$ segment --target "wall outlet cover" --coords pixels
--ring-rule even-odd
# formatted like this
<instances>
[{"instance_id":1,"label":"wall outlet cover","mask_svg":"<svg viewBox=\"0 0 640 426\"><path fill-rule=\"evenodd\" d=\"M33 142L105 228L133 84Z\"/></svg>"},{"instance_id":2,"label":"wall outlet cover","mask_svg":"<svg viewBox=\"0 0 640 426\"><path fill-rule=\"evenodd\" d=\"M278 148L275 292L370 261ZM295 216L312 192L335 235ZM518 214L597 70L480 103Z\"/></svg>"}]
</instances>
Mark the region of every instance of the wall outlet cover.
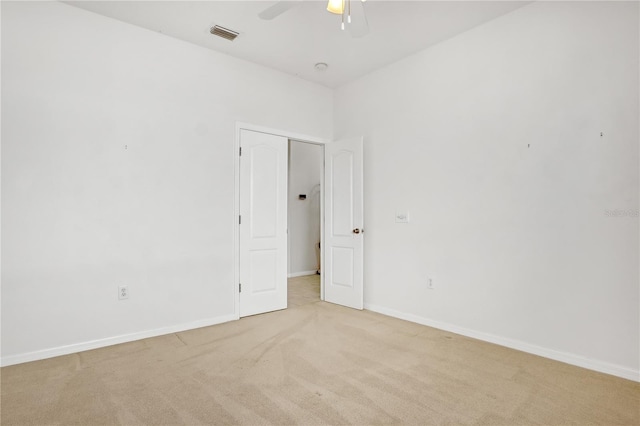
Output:
<instances>
[{"instance_id":1,"label":"wall outlet cover","mask_svg":"<svg viewBox=\"0 0 640 426\"><path fill-rule=\"evenodd\" d=\"M127 285L123 285L118 287L118 298L119 300L128 299L129 297L129 292L128 287Z\"/></svg>"}]
</instances>

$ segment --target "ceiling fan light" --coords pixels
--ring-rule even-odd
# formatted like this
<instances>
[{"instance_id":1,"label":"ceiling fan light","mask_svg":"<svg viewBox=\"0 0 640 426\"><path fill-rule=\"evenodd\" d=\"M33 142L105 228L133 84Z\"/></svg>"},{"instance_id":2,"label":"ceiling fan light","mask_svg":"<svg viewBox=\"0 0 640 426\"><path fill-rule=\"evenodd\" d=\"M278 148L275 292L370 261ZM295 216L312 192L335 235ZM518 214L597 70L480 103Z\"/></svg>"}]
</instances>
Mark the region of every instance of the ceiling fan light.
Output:
<instances>
[{"instance_id":1,"label":"ceiling fan light","mask_svg":"<svg viewBox=\"0 0 640 426\"><path fill-rule=\"evenodd\" d=\"M327 6L327 11L328 11L335 14L343 14L344 12L344 0L329 0Z\"/></svg>"}]
</instances>

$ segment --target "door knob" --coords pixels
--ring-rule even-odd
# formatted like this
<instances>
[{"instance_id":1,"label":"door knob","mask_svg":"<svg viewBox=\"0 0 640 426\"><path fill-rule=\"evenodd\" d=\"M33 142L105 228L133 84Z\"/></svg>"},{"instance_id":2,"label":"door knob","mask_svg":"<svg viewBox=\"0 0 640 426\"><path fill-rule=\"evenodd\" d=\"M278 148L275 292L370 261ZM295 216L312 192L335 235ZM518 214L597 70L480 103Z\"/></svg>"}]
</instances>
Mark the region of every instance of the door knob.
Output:
<instances>
[{"instance_id":1,"label":"door knob","mask_svg":"<svg viewBox=\"0 0 640 426\"><path fill-rule=\"evenodd\" d=\"M359 234L361 232L359 228L357 228L352 231L354 234Z\"/></svg>"}]
</instances>

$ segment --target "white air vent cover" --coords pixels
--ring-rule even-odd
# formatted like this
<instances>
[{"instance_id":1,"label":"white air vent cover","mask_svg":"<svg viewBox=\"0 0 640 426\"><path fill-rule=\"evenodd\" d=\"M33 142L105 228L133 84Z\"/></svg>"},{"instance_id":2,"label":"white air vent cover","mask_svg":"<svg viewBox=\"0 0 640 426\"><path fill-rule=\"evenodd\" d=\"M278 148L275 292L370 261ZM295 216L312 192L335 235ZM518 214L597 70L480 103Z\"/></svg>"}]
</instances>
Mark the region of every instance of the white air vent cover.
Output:
<instances>
[{"instance_id":1,"label":"white air vent cover","mask_svg":"<svg viewBox=\"0 0 640 426\"><path fill-rule=\"evenodd\" d=\"M232 41L239 35L239 33L217 25L214 26L210 28L210 33L212 34L226 39Z\"/></svg>"}]
</instances>

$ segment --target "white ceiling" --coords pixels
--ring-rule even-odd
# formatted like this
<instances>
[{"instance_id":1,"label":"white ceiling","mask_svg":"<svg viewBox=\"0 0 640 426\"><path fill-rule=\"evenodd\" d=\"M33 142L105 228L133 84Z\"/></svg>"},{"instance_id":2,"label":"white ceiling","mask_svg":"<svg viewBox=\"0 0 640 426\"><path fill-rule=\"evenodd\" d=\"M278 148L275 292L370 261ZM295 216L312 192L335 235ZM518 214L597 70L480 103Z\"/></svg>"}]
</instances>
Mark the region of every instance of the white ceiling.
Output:
<instances>
[{"instance_id":1,"label":"white ceiling","mask_svg":"<svg viewBox=\"0 0 640 426\"><path fill-rule=\"evenodd\" d=\"M358 38L352 37L350 32L340 30L340 16L326 12L326 1L299 1L291 8L272 20L261 20L257 14L278 2L272 1L237 1L67 1L68 4L171 36L189 42L272 68L333 88L337 87L379 68L511 11L528 3L521 1L381 1L370 0L363 4L369 27L368 35ZM240 32L239 37L233 42L211 35L208 30L215 24ZM314 64L324 62L330 66L325 72L315 71ZM353 0L355 9L360 0ZM354 20L362 17L354 14Z\"/></svg>"}]
</instances>

